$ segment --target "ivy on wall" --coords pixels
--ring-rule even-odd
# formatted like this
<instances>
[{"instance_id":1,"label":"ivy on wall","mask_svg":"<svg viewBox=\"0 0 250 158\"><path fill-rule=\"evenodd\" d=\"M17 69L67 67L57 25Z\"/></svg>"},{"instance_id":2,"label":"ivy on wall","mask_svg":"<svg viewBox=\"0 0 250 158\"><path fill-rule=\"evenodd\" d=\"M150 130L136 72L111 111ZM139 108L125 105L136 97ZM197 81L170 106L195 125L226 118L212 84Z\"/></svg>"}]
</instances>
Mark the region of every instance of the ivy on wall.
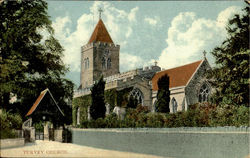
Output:
<instances>
[{"instance_id":1,"label":"ivy on wall","mask_svg":"<svg viewBox=\"0 0 250 158\"><path fill-rule=\"evenodd\" d=\"M91 102L92 100L90 95L85 95L87 96L83 96L76 98L74 98L72 104L72 108L73 112L72 110L73 125L76 125L77 115L77 110L79 106L80 108L80 123L83 120L87 120L88 114L88 108L91 104Z\"/></svg>"},{"instance_id":2,"label":"ivy on wall","mask_svg":"<svg viewBox=\"0 0 250 158\"><path fill-rule=\"evenodd\" d=\"M110 106L110 107L111 112L115 106L124 107L126 107L128 103L128 99L130 91L134 88L131 87L130 88L126 88L119 91L115 89L106 90L104 94L105 102L106 104L107 102ZM79 106L80 108L80 123L83 121L88 119L88 108L91 104L92 100L91 95L88 95L79 97L73 99L72 106L72 115L73 125L76 125L77 115L77 110Z\"/></svg>"}]
</instances>

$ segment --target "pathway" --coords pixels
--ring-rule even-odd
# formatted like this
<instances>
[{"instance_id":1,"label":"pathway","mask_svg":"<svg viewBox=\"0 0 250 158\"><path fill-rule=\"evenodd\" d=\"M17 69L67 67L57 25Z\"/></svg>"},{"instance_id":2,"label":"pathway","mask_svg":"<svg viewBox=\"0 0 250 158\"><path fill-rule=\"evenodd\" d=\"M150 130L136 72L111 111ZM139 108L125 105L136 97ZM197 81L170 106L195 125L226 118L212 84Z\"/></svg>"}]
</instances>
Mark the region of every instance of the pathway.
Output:
<instances>
[{"instance_id":1,"label":"pathway","mask_svg":"<svg viewBox=\"0 0 250 158\"><path fill-rule=\"evenodd\" d=\"M161 158L158 156L141 154L128 152L122 152L118 151L101 149L90 147L84 146L68 143L63 143L52 141L46 141L38 140L34 143L27 143L25 146L21 147L5 149L1 149L0 157L90 157L107 158L105 157L112 158Z\"/></svg>"}]
</instances>

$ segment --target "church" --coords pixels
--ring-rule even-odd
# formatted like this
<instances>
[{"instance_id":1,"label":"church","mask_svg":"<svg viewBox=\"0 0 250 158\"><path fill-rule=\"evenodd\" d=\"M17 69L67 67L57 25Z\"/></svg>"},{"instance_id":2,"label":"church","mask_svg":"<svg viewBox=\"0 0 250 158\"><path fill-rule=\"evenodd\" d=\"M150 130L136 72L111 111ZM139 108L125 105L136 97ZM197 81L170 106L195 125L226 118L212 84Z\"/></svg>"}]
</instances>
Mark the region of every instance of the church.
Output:
<instances>
[{"instance_id":1,"label":"church","mask_svg":"<svg viewBox=\"0 0 250 158\"><path fill-rule=\"evenodd\" d=\"M211 92L211 87L207 81L205 75L207 71L211 68L205 56L203 59L188 64L165 70L163 70L157 65L156 61L154 65L142 68L139 68L125 72L120 73L119 68L119 55L120 45L115 44L108 32L101 18L100 18L87 44L81 47L81 63L80 86L74 93L74 98L90 95L91 91L90 90L94 83L103 75L105 83L105 90L115 89L120 90L127 88L131 88L129 95L137 99L137 102L143 106L147 106L153 113L155 110L155 105L157 98L158 87L157 82L159 78L166 74L169 76L170 100L170 112L174 113L178 111L184 111L188 109L188 106L200 102L208 101L208 98Z\"/></svg>"}]
</instances>

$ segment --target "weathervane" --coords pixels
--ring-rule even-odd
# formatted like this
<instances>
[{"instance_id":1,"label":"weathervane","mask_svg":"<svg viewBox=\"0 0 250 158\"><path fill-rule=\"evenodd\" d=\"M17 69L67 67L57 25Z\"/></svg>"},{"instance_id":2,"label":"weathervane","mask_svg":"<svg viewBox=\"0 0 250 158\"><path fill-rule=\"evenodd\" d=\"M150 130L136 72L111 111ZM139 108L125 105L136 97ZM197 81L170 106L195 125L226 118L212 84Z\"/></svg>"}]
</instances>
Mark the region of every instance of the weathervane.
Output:
<instances>
[{"instance_id":1,"label":"weathervane","mask_svg":"<svg viewBox=\"0 0 250 158\"><path fill-rule=\"evenodd\" d=\"M205 49L203 52L204 58L206 58L207 51L206 53Z\"/></svg>"},{"instance_id":2,"label":"weathervane","mask_svg":"<svg viewBox=\"0 0 250 158\"><path fill-rule=\"evenodd\" d=\"M99 11L99 19L101 19L101 14L103 11L100 7L98 11Z\"/></svg>"}]
</instances>

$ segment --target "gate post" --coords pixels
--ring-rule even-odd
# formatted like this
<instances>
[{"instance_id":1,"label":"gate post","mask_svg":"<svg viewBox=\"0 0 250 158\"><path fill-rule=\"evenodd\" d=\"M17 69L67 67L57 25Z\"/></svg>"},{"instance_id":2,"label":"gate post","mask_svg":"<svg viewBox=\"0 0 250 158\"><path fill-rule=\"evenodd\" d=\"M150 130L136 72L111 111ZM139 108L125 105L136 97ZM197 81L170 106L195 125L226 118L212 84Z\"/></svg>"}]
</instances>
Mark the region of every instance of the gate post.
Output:
<instances>
[{"instance_id":1,"label":"gate post","mask_svg":"<svg viewBox=\"0 0 250 158\"><path fill-rule=\"evenodd\" d=\"M35 128L34 127L30 127L30 141L33 142L35 141Z\"/></svg>"},{"instance_id":2,"label":"gate post","mask_svg":"<svg viewBox=\"0 0 250 158\"><path fill-rule=\"evenodd\" d=\"M44 140L49 140L49 129L48 122L46 122L44 126Z\"/></svg>"}]
</instances>

